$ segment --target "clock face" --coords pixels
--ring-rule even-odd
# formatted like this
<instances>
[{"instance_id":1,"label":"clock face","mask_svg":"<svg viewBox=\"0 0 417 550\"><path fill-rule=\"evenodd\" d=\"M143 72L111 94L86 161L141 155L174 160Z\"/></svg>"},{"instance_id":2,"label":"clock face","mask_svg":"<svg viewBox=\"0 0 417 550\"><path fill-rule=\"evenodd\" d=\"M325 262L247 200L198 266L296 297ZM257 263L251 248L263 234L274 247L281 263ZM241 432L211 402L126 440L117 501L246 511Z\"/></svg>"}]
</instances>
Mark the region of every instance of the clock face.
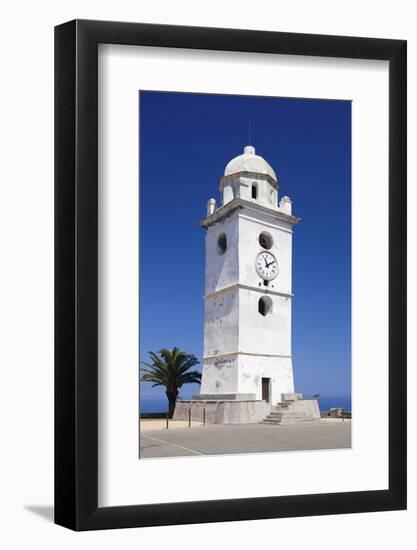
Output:
<instances>
[{"instance_id":1,"label":"clock face","mask_svg":"<svg viewBox=\"0 0 417 550\"><path fill-rule=\"evenodd\" d=\"M276 259L274 255L268 251L264 251L259 253L256 259L255 266L257 272L259 276L265 280L272 280L277 276L278 272L278 264Z\"/></svg>"}]
</instances>

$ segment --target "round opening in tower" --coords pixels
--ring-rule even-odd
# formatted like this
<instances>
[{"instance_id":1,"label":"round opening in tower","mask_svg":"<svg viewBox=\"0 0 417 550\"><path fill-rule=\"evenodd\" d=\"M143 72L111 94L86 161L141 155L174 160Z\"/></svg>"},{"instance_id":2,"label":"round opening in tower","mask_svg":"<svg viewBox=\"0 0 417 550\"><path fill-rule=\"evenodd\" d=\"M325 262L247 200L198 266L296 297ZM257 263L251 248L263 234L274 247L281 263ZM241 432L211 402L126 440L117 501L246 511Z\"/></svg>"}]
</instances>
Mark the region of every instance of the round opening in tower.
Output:
<instances>
[{"instance_id":1,"label":"round opening in tower","mask_svg":"<svg viewBox=\"0 0 417 550\"><path fill-rule=\"evenodd\" d=\"M223 233L219 235L217 245L218 251L220 254L224 254L227 248L227 238L225 233Z\"/></svg>"},{"instance_id":2,"label":"round opening in tower","mask_svg":"<svg viewBox=\"0 0 417 550\"><path fill-rule=\"evenodd\" d=\"M268 296L264 296L259 299L258 306L258 311L262 316L266 316L272 313L272 309L273 305L272 299Z\"/></svg>"},{"instance_id":3,"label":"round opening in tower","mask_svg":"<svg viewBox=\"0 0 417 550\"><path fill-rule=\"evenodd\" d=\"M259 236L259 243L261 247L268 250L272 248L273 244L273 240L271 235L267 232L262 232Z\"/></svg>"}]
</instances>

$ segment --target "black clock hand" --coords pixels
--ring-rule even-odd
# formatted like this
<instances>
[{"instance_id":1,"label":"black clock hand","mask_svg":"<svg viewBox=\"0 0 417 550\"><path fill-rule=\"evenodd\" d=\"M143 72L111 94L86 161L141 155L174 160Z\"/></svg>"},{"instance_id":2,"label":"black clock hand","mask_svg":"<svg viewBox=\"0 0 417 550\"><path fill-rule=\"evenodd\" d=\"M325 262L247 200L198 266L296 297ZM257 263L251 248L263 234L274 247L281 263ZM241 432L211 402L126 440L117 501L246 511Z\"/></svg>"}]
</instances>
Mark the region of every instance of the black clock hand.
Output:
<instances>
[{"instance_id":1,"label":"black clock hand","mask_svg":"<svg viewBox=\"0 0 417 550\"><path fill-rule=\"evenodd\" d=\"M273 260L269 263L266 264L266 266L267 268L274 263L275 263L276 260L275 259Z\"/></svg>"}]
</instances>

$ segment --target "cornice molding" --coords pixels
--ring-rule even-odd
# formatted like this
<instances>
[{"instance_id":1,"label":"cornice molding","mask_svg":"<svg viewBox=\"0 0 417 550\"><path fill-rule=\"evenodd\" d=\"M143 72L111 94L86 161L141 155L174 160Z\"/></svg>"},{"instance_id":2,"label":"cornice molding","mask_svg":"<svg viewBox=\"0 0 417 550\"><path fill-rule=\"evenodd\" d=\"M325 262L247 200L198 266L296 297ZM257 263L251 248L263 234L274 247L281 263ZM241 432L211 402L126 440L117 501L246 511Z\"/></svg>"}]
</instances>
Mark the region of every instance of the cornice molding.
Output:
<instances>
[{"instance_id":1,"label":"cornice molding","mask_svg":"<svg viewBox=\"0 0 417 550\"><path fill-rule=\"evenodd\" d=\"M236 283L207 294L203 296L204 299L211 298L226 292L235 288L240 288L250 290L257 292L261 294L269 294L279 296L286 298L293 298L294 295L291 293L286 293L278 291L272 290L267 287L262 286L260 287L238 283Z\"/></svg>"},{"instance_id":2,"label":"cornice molding","mask_svg":"<svg viewBox=\"0 0 417 550\"><path fill-rule=\"evenodd\" d=\"M258 213L265 214L271 218L279 220L292 225L298 224L301 218L287 214L277 208L271 208L258 203L257 203L240 198L234 198L229 202L217 209L211 215L200 221L200 226L206 228L216 223L236 210L241 209L250 210Z\"/></svg>"},{"instance_id":3,"label":"cornice molding","mask_svg":"<svg viewBox=\"0 0 417 550\"><path fill-rule=\"evenodd\" d=\"M292 355L274 354L254 353L239 351L235 351L237 352L228 352L220 354L204 356L202 360L208 360L229 356L241 355L248 356L264 357L283 358L292 358Z\"/></svg>"}]
</instances>

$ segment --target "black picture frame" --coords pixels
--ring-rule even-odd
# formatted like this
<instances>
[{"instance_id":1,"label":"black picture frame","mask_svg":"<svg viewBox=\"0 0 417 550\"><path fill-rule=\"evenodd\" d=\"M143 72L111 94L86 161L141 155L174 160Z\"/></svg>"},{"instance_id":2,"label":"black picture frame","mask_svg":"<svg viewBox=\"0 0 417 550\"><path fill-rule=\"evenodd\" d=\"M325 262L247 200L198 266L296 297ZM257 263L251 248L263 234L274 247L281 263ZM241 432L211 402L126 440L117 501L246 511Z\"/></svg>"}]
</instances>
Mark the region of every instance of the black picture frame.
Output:
<instances>
[{"instance_id":1,"label":"black picture frame","mask_svg":"<svg viewBox=\"0 0 417 550\"><path fill-rule=\"evenodd\" d=\"M55 27L55 393L55 523L76 530L86 530L195 523L395 510L406 509L406 40L396 40L241 30L79 20L74 20ZM389 62L389 474L389 488L385 490L254 498L112 507L98 507L98 288L98 45L103 43L329 57L384 60Z\"/></svg>"}]
</instances>

